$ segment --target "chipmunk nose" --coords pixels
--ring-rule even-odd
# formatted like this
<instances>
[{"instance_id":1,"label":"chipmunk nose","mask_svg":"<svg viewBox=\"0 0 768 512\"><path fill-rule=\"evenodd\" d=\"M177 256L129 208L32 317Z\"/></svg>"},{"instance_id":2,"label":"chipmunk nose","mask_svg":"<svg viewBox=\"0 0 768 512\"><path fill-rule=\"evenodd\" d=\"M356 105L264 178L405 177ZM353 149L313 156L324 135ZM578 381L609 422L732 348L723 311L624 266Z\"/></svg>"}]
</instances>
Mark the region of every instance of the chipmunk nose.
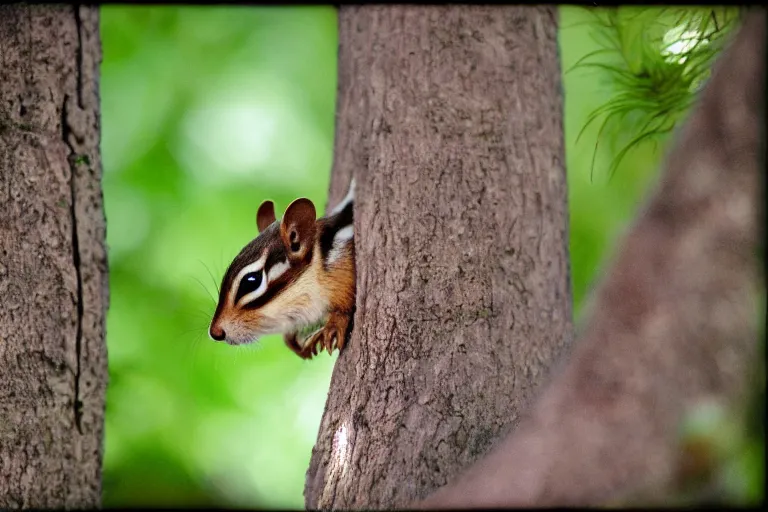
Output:
<instances>
[{"instance_id":1,"label":"chipmunk nose","mask_svg":"<svg viewBox=\"0 0 768 512\"><path fill-rule=\"evenodd\" d=\"M225 340L226 336L225 331L221 327L212 324L210 327L209 332L211 338L216 341L221 341Z\"/></svg>"}]
</instances>

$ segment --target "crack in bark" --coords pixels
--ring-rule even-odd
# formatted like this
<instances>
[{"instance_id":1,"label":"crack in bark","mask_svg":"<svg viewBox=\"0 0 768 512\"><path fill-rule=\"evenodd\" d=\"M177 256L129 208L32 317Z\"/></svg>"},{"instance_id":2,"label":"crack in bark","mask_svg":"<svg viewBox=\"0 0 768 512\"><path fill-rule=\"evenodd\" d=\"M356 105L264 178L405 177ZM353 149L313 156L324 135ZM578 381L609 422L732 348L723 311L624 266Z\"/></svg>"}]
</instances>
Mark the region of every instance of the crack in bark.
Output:
<instances>
[{"instance_id":1,"label":"crack in bark","mask_svg":"<svg viewBox=\"0 0 768 512\"><path fill-rule=\"evenodd\" d=\"M83 59L82 22L80 12L80 4L73 4L75 22L77 31L77 36L78 46L76 54L76 78L77 102L80 109L84 109L83 96L83 74L82 69L83 63Z\"/></svg>"},{"instance_id":2,"label":"crack in bark","mask_svg":"<svg viewBox=\"0 0 768 512\"><path fill-rule=\"evenodd\" d=\"M67 117L67 104L70 97L65 94L61 112L62 138L69 151L67 158L71 172L70 179L70 212L72 223L72 252L77 284L76 297L76 307L77 311L75 351L76 355L76 363L74 383L73 411L76 429L82 435L82 402L80 398L82 327L84 311L83 304L83 292L79 242L77 228L76 201L76 174L77 164L76 160L77 154L69 139L71 132Z\"/></svg>"}]
</instances>

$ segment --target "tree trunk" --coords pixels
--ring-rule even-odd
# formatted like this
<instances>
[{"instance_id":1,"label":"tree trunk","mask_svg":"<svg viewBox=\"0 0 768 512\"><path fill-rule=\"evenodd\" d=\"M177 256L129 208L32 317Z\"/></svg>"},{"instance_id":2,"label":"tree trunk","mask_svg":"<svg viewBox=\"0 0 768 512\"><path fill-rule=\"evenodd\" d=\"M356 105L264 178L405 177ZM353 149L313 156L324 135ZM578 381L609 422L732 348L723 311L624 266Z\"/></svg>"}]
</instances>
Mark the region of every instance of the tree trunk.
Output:
<instances>
[{"instance_id":1,"label":"tree trunk","mask_svg":"<svg viewBox=\"0 0 768 512\"><path fill-rule=\"evenodd\" d=\"M357 261L357 308L351 341L337 361L318 438L307 475L305 497L308 508L402 507L439 486L485 452L499 436L514 426L556 359L564 353L572 337L568 252L566 180L563 165L562 105L555 6L390 6L340 7L338 112L331 203L341 198L352 174L356 179L355 233Z\"/></svg>"},{"instance_id":2,"label":"tree trunk","mask_svg":"<svg viewBox=\"0 0 768 512\"><path fill-rule=\"evenodd\" d=\"M753 11L730 48L721 55L707 85L668 158L657 190L629 233L604 281L596 292L592 312L567 366L558 374L517 430L483 459L420 505L426 508L524 507L562 505L605 505L608 500L640 500L658 503L679 491L688 461L680 427L685 415L703 403L715 403L738 419L743 411L749 379L758 346L758 294L766 293L758 262L764 220L765 135L766 11L760 8Z\"/></svg>"},{"instance_id":3,"label":"tree trunk","mask_svg":"<svg viewBox=\"0 0 768 512\"><path fill-rule=\"evenodd\" d=\"M97 7L21 4L0 6L0 248L0 507L50 508L95 507L100 505L104 398L107 376L104 325L108 298L105 229L100 182L98 73L101 56Z\"/></svg>"}]
</instances>

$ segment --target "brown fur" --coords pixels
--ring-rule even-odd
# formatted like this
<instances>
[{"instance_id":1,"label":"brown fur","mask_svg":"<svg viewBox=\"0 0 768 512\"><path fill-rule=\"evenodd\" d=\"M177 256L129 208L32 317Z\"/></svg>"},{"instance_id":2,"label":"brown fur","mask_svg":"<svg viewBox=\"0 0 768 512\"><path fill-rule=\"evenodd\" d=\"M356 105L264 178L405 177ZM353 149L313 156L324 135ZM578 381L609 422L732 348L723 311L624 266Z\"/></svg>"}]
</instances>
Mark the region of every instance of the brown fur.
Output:
<instances>
[{"instance_id":1,"label":"brown fur","mask_svg":"<svg viewBox=\"0 0 768 512\"><path fill-rule=\"evenodd\" d=\"M261 234L244 248L233 261L224 277L218 305L210 328L211 336L222 337L226 331L226 341L231 344L247 343L267 332L283 332L286 345L301 358L309 359L324 348L331 354L334 348L343 349L355 304L355 268L353 239L348 240L335 261L327 262L328 252L321 249L321 239L339 229L339 218L334 216L315 219L315 206L307 199L297 199L287 208L281 223L274 222L274 208L270 200L263 202L257 213L257 225ZM286 261L290 264L277 279L268 282L266 292L254 299L242 298L235 302L241 275L245 269L264 258L262 278L266 280L272 269ZM326 318L324 327L306 339L300 340L297 334L308 318Z\"/></svg>"},{"instance_id":2,"label":"brown fur","mask_svg":"<svg viewBox=\"0 0 768 512\"><path fill-rule=\"evenodd\" d=\"M327 298L330 306L328 319L324 328L309 339L302 347L295 333L286 334L284 338L287 346L302 358L309 359L325 348L330 355L335 347L342 351L348 332L348 328L353 314L355 303L355 286L356 280L354 254L354 245L349 243L343 253L341 257L325 270L322 263L321 258L314 258L313 263L317 271L316 284Z\"/></svg>"},{"instance_id":3,"label":"brown fur","mask_svg":"<svg viewBox=\"0 0 768 512\"><path fill-rule=\"evenodd\" d=\"M274 209L274 204L271 200L267 200L262 203L257 212L257 227L260 233L269 227L276 219Z\"/></svg>"}]
</instances>

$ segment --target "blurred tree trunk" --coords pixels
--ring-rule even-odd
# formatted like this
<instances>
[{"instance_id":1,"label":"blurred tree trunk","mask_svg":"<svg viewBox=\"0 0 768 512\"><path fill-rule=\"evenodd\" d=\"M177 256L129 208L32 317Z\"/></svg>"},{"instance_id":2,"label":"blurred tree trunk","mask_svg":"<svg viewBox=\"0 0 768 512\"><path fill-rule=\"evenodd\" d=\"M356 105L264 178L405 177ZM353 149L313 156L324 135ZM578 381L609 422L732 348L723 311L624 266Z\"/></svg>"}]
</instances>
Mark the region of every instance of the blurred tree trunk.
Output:
<instances>
[{"instance_id":1,"label":"blurred tree trunk","mask_svg":"<svg viewBox=\"0 0 768 512\"><path fill-rule=\"evenodd\" d=\"M764 235L765 143L766 11L755 8L731 45L717 61L710 80L677 138L662 171L660 185L628 234L601 286L596 290L590 316L566 366L554 378L518 429L476 464L420 505L438 509L583 505L669 503L669 498L704 491L703 499L727 499L717 473L719 442L728 445L730 432L708 424L712 440L702 443L706 437L681 435L686 417L703 405L715 405L729 417L727 428L744 429L742 418L752 390L747 387L757 358L759 323L758 297L766 292L758 257Z\"/></svg>"},{"instance_id":2,"label":"blurred tree trunk","mask_svg":"<svg viewBox=\"0 0 768 512\"><path fill-rule=\"evenodd\" d=\"M50 508L97 507L100 503L104 398L107 376L104 325L108 298L105 229L100 180L98 75L101 56L97 7L16 4L0 6L0 250L0 507Z\"/></svg>"},{"instance_id":3,"label":"blurred tree trunk","mask_svg":"<svg viewBox=\"0 0 768 512\"><path fill-rule=\"evenodd\" d=\"M568 256L566 180L563 165L562 105L555 6L390 6L341 6L339 12L339 76L335 156L330 205L342 197L353 174L357 183L355 218L358 296L353 337L336 364L326 408L307 476L305 497L308 508L402 507L442 485L485 452L498 437L514 426L556 359L564 353L572 337Z\"/></svg>"}]
</instances>

